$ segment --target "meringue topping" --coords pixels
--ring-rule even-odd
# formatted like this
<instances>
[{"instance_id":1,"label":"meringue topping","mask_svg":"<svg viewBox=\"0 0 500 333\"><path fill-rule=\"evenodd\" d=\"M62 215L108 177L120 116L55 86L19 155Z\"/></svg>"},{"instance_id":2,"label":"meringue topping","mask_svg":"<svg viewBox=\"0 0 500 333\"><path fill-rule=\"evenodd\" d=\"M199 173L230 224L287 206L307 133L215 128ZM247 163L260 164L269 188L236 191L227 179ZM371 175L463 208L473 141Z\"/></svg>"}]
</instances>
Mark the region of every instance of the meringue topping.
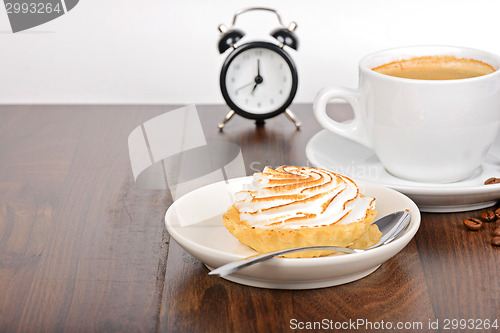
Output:
<instances>
[{"instance_id":1,"label":"meringue topping","mask_svg":"<svg viewBox=\"0 0 500 333\"><path fill-rule=\"evenodd\" d=\"M248 226L265 229L295 229L305 227L318 227L336 224L347 224L364 220L370 210L375 209L375 198L361 196L358 186L349 178L326 170L307 167L281 166L275 170L266 166L262 172L255 173L252 182L246 190L236 193L234 205L240 214L240 220L245 222Z\"/></svg>"}]
</instances>

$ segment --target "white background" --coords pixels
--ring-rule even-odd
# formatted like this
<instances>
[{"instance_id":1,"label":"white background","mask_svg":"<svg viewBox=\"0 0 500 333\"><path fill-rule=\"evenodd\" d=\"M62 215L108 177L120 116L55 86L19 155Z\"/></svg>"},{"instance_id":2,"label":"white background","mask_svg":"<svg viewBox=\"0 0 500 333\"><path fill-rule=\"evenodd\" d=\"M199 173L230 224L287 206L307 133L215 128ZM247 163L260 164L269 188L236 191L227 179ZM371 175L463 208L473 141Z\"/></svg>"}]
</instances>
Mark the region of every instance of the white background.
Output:
<instances>
[{"instance_id":1,"label":"white background","mask_svg":"<svg viewBox=\"0 0 500 333\"><path fill-rule=\"evenodd\" d=\"M500 1L496 0L283 0L258 1L147 0L80 0L79 4L64 16L45 24L20 33L12 34L5 10L0 7L0 104L76 103L157 104L202 104L223 103L218 84L220 67L227 54L219 55L216 47L219 37L217 29L220 22L230 26L235 10L251 6L273 7L279 11L285 24L295 20L298 24L299 51L289 51L299 70L299 87L295 102L310 103L322 87L335 84L355 88L357 84L357 62L366 53L390 47L417 44L443 44L473 47L500 54ZM267 39L270 31L277 27L277 18L266 12L252 12L238 18L237 27L245 31L248 39Z\"/></svg>"}]
</instances>

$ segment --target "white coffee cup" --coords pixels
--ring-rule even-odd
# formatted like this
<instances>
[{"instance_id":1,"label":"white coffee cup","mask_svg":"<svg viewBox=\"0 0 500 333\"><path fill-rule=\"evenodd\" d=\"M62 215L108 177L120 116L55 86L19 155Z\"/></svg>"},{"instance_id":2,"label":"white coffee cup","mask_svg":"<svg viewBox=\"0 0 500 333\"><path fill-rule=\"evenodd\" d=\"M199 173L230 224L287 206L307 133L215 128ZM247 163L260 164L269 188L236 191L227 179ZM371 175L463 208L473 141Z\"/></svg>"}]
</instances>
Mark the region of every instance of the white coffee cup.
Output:
<instances>
[{"instance_id":1,"label":"white coffee cup","mask_svg":"<svg viewBox=\"0 0 500 333\"><path fill-rule=\"evenodd\" d=\"M315 100L313 108L317 120L327 130L360 143L373 149L388 172L397 177L420 182L445 183L463 180L472 174L482 163L500 128L500 57L484 51L462 47L440 46L417 46L385 50L365 56L359 63L359 86L357 90L339 87L327 87L320 91ZM472 78L449 80L427 80L400 78L379 73L371 69L391 62L418 57L436 55L451 56L478 60L493 67L496 72ZM338 122L330 118L326 112L327 103L333 99L342 99L351 104L355 118L349 122Z\"/></svg>"}]
</instances>

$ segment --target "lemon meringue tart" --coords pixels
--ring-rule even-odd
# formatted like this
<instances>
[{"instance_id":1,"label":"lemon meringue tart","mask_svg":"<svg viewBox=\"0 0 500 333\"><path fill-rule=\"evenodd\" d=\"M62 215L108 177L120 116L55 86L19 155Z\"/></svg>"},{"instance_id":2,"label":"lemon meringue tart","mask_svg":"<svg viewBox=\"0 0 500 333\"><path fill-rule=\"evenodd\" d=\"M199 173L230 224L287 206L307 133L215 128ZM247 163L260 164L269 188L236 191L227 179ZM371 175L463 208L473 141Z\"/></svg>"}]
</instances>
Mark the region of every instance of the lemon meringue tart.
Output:
<instances>
[{"instance_id":1,"label":"lemon meringue tart","mask_svg":"<svg viewBox=\"0 0 500 333\"><path fill-rule=\"evenodd\" d=\"M308 246L333 245L361 249L375 244L382 234L373 222L376 214L375 199L362 195L356 183L347 177L327 170L308 167L282 166L276 169L265 167L263 172L255 173L252 182L242 191L235 194L235 201L223 217L224 224L230 233L243 243L261 253L265 253L283 249ZM335 253L331 251L308 251L284 255L292 258L321 256Z\"/></svg>"}]
</instances>

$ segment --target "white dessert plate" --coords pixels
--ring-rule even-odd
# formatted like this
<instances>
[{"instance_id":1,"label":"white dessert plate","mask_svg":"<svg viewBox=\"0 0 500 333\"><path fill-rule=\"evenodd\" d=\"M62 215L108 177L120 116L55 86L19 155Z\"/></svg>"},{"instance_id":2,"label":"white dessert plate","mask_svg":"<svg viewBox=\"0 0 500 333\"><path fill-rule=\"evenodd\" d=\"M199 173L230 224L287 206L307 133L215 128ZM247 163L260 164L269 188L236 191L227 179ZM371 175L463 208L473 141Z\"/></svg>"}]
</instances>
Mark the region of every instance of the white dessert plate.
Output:
<instances>
[{"instance_id":1,"label":"white dessert plate","mask_svg":"<svg viewBox=\"0 0 500 333\"><path fill-rule=\"evenodd\" d=\"M379 185L368 183L358 183L363 194L376 198L376 208L380 217L396 211L407 209L411 212L411 220L408 227L399 238L390 243L362 253L350 254L341 254L316 258L274 258L239 271L223 278L238 283L258 287L280 289L309 289L333 286L346 283L360 279L372 273L383 263L403 249L410 241L418 230L420 223L420 213L418 207L406 196L396 191ZM227 231L222 222L222 216L231 203L231 197L228 193L238 191L251 182L252 177L244 177L231 180L228 184L221 182L202 187L183 196L174 202L166 212L165 221L168 232L185 250L204 263L210 270L225 264L258 253L249 247L241 243Z\"/></svg>"},{"instance_id":2,"label":"white dessert plate","mask_svg":"<svg viewBox=\"0 0 500 333\"><path fill-rule=\"evenodd\" d=\"M490 149L483 165L479 168L468 178L459 182L443 184L420 183L398 178L388 173L372 150L362 145L325 130L321 130L311 138L306 147L306 154L308 159L315 167L327 169L350 177L355 180L371 182L392 188L410 197L419 207L422 212L454 212L475 210L493 206L500 197L500 184L484 185L484 181L491 177L500 177L500 136L495 142Z\"/></svg>"}]
</instances>

